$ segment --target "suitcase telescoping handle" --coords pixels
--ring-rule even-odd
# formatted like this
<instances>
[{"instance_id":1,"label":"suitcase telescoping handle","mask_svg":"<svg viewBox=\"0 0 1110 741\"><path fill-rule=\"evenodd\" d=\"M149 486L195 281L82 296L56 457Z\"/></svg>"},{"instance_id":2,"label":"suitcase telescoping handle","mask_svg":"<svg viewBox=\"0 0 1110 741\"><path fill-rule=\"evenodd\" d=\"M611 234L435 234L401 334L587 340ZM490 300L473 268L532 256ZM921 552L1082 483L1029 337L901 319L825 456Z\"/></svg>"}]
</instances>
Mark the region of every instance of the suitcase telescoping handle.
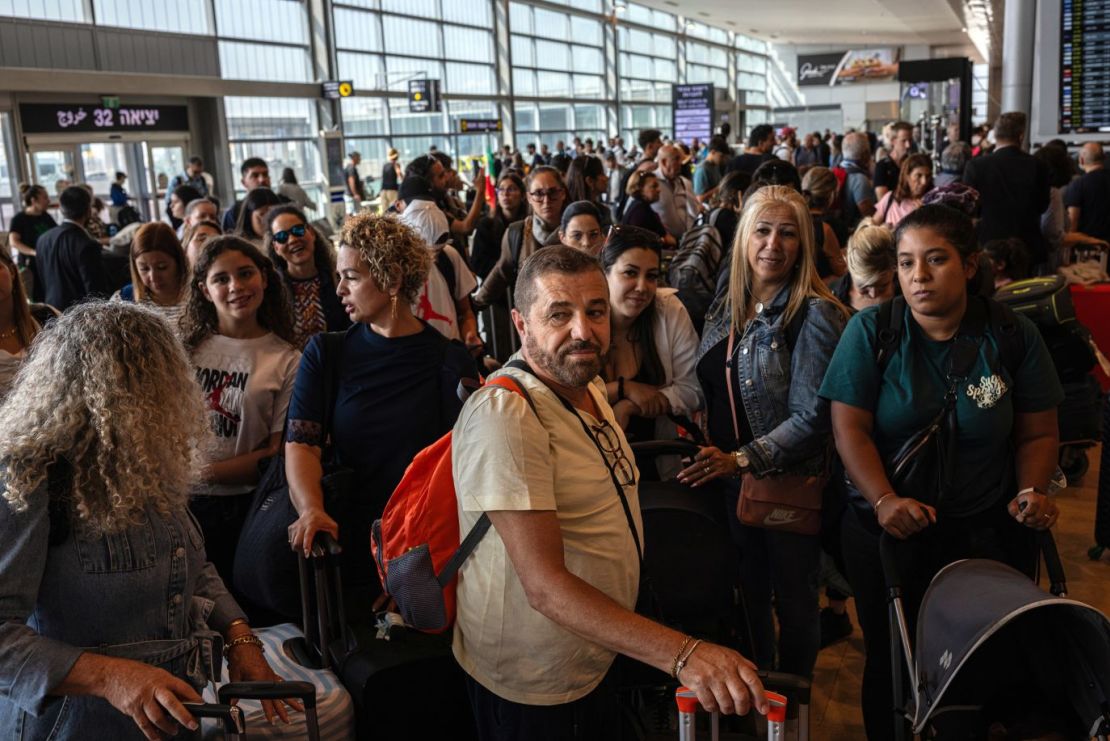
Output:
<instances>
[{"instance_id":1,"label":"suitcase telescoping handle","mask_svg":"<svg viewBox=\"0 0 1110 741\"><path fill-rule=\"evenodd\" d=\"M342 548L330 534L321 531L316 534L308 559L298 550L298 572L300 584L302 616L306 646L314 654L315 668L332 669L335 661L332 651L333 642L339 640L340 651L345 653L349 648L351 642L345 619L345 610L339 564Z\"/></svg>"},{"instance_id":2,"label":"suitcase telescoping handle","mask_svg":"<svg viewBox=\"0 0 1110 741\"><path fill-rule=\"evenodd\" d=\"M679 718L679 741L696 741L696 716L700 706L694 691L682 686L677 689L675 695ZM768 732L767 737L768 741L784 741L787 712L787 698L781 694L769 691L765 693L769 704L769 709L767 714ZM711 715L711 741L719 741L719 713L714 711ZM804 690L808 691L808 681Z\"/></svg>"},{"instance_id":3,"label":"suitcase telescoping handle","mask_svg":"<svg viewBox=\"0 0 1110 741\"><path fill-rule=\"evenodd\" d=\"M235 741L247 731L243 712L240 708L224 703L200 703L184 702L183 705L192 716L197 719L214 719L220 721L221 727L225 741Z\"/></svg>"},{"instance_id":4,"label":"suitcase telescoping handle","mask_svg":"<svg viewBox=\"0 0 1110 741\"><path fill-rule=\"evenodd\" d=\"M319 733L316 696L316 686L309 682L292 681L288 682L233 682L222 685L218 690L219 703L228 704L231 699L280 700L294 697L302 702L305 709L306 723L309 741L319 741L320 737Z\"/></svg>"}]
</instances>

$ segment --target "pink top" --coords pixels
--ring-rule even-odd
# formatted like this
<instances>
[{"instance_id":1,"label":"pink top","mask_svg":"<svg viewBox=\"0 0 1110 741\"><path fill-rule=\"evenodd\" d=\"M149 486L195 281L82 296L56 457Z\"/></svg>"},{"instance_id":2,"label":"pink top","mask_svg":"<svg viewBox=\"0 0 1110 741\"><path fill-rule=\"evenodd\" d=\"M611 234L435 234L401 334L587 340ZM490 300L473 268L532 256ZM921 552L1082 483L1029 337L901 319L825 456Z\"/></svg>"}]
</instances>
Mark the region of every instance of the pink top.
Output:
<instances>
[{"instance_id":1,"label":"pink top","mask_svg":"<svg viewBox=\"0 0 1110 741\"><path fill-rule=\"evenodd\" d=\"M920 199L905 199L901 201L893 201L893 190L886 193L876 206L876 213L884 218L883 224L893 230L904 217L922 205Z\"/></svg>"}]
</instances>

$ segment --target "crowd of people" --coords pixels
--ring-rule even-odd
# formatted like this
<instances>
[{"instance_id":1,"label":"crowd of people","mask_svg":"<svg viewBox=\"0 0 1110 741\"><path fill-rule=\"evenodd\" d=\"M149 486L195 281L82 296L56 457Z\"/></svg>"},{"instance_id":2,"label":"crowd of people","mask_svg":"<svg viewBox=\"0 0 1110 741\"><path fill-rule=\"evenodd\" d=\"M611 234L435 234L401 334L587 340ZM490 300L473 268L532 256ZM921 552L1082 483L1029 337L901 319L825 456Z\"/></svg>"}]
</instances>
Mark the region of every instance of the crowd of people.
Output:
<instances>
[{"instance_id":1,"label":"crowd of people","mask_svg":"<svg viewBox=\"0 0 1110 741\"><path fill-rule=\"evenodd\" d=\"M896 121L878 136L857 130L841 136L755 126L740 147L725 132L689 146L645 129L629 151L621 138L503 149L494 160L490 204L481 167L464 179L451 157L437 150L404 163L390 150L378 214L366 208L357 151L346 174L350 210L335 243L307 216L310 204L290 171L274 191L265 159L241 162L242 198L221 211L196 157L167 187L165 218L129 231L129 284L113 285L94 226L101 213L88 189L72 185L59 194L60 226L44 188L27 186L0 268L0 686L0 732L69 738L110 727L114 738L155 737L195 723L184 707L209 678L212 635L223 634L233 678L274 678L250 629L255 607L232 586L252 577L237 546L263 461L282 451L296 518L288 525L289 546L307 552L321 531L343 543L349 598L369 604L383 591L369 558L369 531L414 455L452 429L460 532L487 513L493 528L460 570L454 645L482 739L612 738L617 708L607 675L617 652L654 666L693 689L706 708L733 714L768 708L756 667L811 677L820 648L852 631L843 603L854 597L867 651L862 708L869 740L892 738L890 660L878 537L932 533L907 582L909 614L940 565L956 558L987 555L1031 571L1034 529L1052 527L1059 513L1048 491L1057 460L1056 408L1063 394L1045 344L1031 322L1016 316L1021 353L1006 354L988 297L999 282L1051 271L1062 245L1110 238L1102 147L1084 146L1076 173L1058 143L1024 152L1025 116L1008 112L977 142L950 142L938 163L915 150L912 125ZM750 657L634 613L644 547L636 484L654 478L718 494L729 523L753 639ZM944 494L891 480L890 458L937 415L954 393L960 465ZM779 530L744 514L753 492L818 496L823 533ZM668 263L709 226L723 251L707 280L708 307L668 285ZM693 425L708 440L692 458L637 465L631 442L674 438ZM353 502L332 502L320 482L329 461L356 471ZM970 336L978 342L962 387L952 381L953 349ZM822 560L831 560L851 585L820 600ZM489 374L510 374L530 398L496 385L477 390ZM285 717L288 707L274 701L265 711Z\"/></svg>"}]
</instances>

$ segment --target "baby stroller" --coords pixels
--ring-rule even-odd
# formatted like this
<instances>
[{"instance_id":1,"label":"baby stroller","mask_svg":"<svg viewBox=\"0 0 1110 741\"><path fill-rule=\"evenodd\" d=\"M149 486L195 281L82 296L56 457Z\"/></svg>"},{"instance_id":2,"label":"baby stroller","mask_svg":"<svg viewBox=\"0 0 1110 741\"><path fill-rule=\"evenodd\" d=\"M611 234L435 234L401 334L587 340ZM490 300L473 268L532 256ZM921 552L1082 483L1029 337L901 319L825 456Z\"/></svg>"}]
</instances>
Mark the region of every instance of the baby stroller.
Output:
<instances>
[{"instance_id":1,"label":"baby stroller","mask_svg":"<svg viewBox=\"0 0 1110 741\"><path fill-rule=\"evenodd\" d=\"M899 542L885 532L880 542L882 564L887 584L891 632L892 684L896 703L906 703L895 709L895 737L901 741L907 737L907 720L922 738L955 739L984 738L991 723L1022 723L1040 729L1037 737L1054 732L1067 739L1096 737L1105 741L1110 733L1110 621L1095 608L1066 598L1066 581L1050 531L1037 533L1050 580L1051 596L1011 566L987 559L968 559L949 564L934 577L923 598L918 615L916 641L911 643L902 601L902 583L897 563ZM912 681L908 694L903 686L906 669Z\"/></svg>"}]
</instances>

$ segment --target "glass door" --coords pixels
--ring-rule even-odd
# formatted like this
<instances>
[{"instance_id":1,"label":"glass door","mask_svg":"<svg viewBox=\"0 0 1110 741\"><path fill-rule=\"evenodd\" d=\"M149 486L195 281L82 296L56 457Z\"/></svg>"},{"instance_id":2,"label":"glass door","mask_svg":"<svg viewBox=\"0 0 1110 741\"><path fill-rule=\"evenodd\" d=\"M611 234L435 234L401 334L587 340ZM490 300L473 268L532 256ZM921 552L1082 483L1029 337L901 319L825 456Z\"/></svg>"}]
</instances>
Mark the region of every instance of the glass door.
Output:
<instances>
[{"instance_id":1,"label":"glass door","mask_svg":"<svg viewBox=\"0 0 1110 741\"><path fill-rule=\"evenodd\" d=\"M57 196L67 187L77 182L77 176L75 166L76 159L75 148L69 145L65 145L39 149L32 149L29 154L31 161L30 171L32 183L44 186L50 195L52 206L56 209ZM52 214L60 222L60 215L55 209Z\"/></svg>"},{"instance_id":2,"label":"glass door","mask_svg":"<svg viewBox=\"0 0 1110 741\"><path fill-rule=\"evenodd\" d=\"M147 165L150 178L148 190L152 194L151 205L151 212L156 219L164 216L168 185L174 176L183 172L185 168L185 148L183 144L173 143L169 144L148 142L144 144L147 151Z\"/></svg>"},{"instance_id":3,"label":"glass door","mask_svg":"<svg viewBox=\"0 0 1110 741\"><path fill-rule=\"evenodd\" d=\"M115 221L115 209L108 210L111 203L110 189L117 172L122 172L130 177L134 176L129 170L125 143L83 143L79 145L82 182L92 187L95 196L99 198L105 207L99 215L107 224Z\"/></svg>"}]
</instances>

